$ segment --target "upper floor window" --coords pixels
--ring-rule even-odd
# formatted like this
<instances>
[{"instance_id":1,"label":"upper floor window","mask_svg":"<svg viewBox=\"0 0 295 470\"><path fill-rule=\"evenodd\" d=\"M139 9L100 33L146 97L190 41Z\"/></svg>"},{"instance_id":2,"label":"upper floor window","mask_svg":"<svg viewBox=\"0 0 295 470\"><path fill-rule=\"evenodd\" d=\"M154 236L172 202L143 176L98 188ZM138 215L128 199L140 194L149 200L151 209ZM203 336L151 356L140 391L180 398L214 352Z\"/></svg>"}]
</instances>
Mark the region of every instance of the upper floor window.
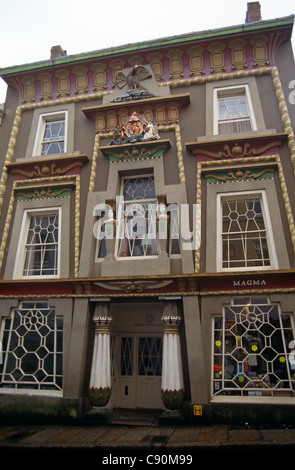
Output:
<instances>
[{"instance_id":1,"label":"upper floor window","mask_svg":"<svg viewBox=\"0 0 295 470\"><path fill-rule=\"evenodd\" d=\"M220 195L218 197L219 212L218 223L218 235L219 239L218 248L218 263L222 270L239 270L247 268L251 270L256 269L268 268L275 264L275 254L273 245L271 228L266 199L264 192L256 194L252 193Z\"/></svg>"},{"instance_id":2,"label":"upper floor window","mask_svg":"<svg viewBox=\"0 0 295 470\"><path fill-rule=\"evenodd\" d=\"M37 132L34 149L34 156L43 155L49 155L65 153L67 150L67 143L66 139L67 129L67 114L65 111L60 113L55 113L41 114L39 120Z\"/></svg>"},{"instance_id":3,"label":"upper floor window","mask_svg":"<svg viewBox=\"0 0 295 470\"><path fill-rule=\"evenodd\" d=\"M250 95L249 89L247 85L241 86L214 88L214 134L227 134L244 132L257 130L255 118Z\"/></svg>"},{"instance_id":4,"label":"upper floor window","mask_svg":"<svg viewBox=\"0 0 295 470\"><path fill-rule=\"evenodd\" d=\"M149 256L158 255L158 248L156 223L157 201L153 176L144 176L133 178L125 178L122 183L122 188L123 202L120 207L119 221L123 223L121 225L125 232L119 236L118 251L118 256L128 256L132 257L139 256Z\"/></svg>"},{"instance_id":5,"label":"upper floor window","mask_svg":"<svg viewBox=\"0 0 295 470\"><path fill-rule=\"evenodd\" d=\"M53 209L43 211L35 210L31 211L29 210L24 212L21 234L17 252L16 263L14 277L34 277L38 276L55 277L59 276L60 240L60 209Z\"/></svg>"}]
</instances>

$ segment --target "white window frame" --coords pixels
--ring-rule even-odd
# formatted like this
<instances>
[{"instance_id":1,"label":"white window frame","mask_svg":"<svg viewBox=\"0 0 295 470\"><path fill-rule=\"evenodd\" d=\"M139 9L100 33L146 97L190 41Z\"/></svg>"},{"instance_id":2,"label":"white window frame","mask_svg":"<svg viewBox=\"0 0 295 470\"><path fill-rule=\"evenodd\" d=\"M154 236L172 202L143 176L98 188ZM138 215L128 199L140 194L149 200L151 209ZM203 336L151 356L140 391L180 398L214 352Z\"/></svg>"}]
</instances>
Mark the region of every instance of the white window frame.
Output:
<instances>
[{"instance_id":1,"label":"white window frame","mask_svg":"<svg viewBox=\"0 0 295 470\"><path fill-rule=\"evenodd\" d=\"M64 149L63 154L67 152L68 128L68 113L67 109L62 111L49 113L44 113L40 114L38 121L36 136L34 145L33 150L33 157L40 156L49 157L55 154L42 155L42 145L44 134L46 123L54 121L63 120L65 121ZM61 155L59 153L54 155Z\"/></svg>"},{"instance_id":2,"label":"white window frame","mask_svg":"<svg viewBox=\"0 0 295 470\"><path fill-rule=\"evenodd\" d=\"M126 180L132 179L136 179L149 177L153 177L155 184L155 179L153 174L150 173L146 174L138 174L133 175L125 176L121 179L120 196L120 201L118 211L117 221L120 221L120 224L123 223L123 230L125 234L124 211L125 203L123 191L124 191L124 184ZM158 253L155 255L144 255L138 256L134 255L126 256L120 256L119 251L121 243L120 235L116 237L115 248L115 255L117 260L137 260L153 258L153 259L158 258ZM138 202L139 204L144 203L145 200L139 200ZM158 237L154 240L158 243ZM155 202L157 205L157 201L155 197ZM135 205L137 202L135 199L134 201Z\"/></svg>"},{"instance_id":3,"label":"white window frame","mask_svg":"<svg viewBox=\"0 0 295 470\"><path fill-rule=\"evenodd\" d=\"M55 381L49 384L56 387L56 389L47 388L46 385L42 388L43 382L35 381L36 388L32 387L32 382L28 383L24 382L24 387L19 386L20 382L16 380L14 382L10 380L10 386L4 386L0 388L0 394L40 396L63 396L64 370L64 351L63 346L61 352L56 349L57 342L56 339L58 334L57 323L57 319L62 319L62 338L64 338L64 319L58 316L54 307L50 307L48 302L40 302L41 303L48 303L46 310L50 310L54 312L55 319L54 328L51 328L54 334L54 340L53 351L49 351L49 353L54 354L54 371L53 376ZM3 316L0 320L0 344L2 344L6 321L10 319L11 323L11 330L8 337L11 337L12 328L15 311L24 309L26 302L21 302L20 301L19 307L13 307L9 316ZM56 356L60 352L62 355L62 384L60 387L56 381L58 375L55 368L56 362ZM35 305L39 303L38 301L33 300L27 302ZM12 352L4 351L3 356L4 356ZM42 363L42 359L39 359L40 366ZM36 310L36 308L32 306L31 310ZM20 336L19 343L21 344L22 339ZM3 357L2 359L2 365L4 362ZM37 351L33 351L34 355ZM27 354L30 351L26 350ZM44 336L42 336L43 340Z\"/></svg>"},{"instance_id":4,"label":"white window frame","mask_svg":"<svg viewBox=\"0 0 295 470\"><path fill-rule=\"evenodd\" d=\"M276 251L269 209L265 190L260 190L258 191L244 191L240 192L218 193L217 196L217 211L216 232L217 236L216 245L217 249L216 254L216 268L218 272L249 271L257 271L274 269L278 269L278 261ZM268 266L237 267L223 268L222 263L223 265L222 230L222 201L226 199L252 198L253 197L260 198L264 221L268 248L270 260L270 265Z\"/></svg>"},{"instance_id":5,"label":"white window frame","mask_svg":"<svg viewBox=\"0 0 295 470\"><path fill-rule=\"evenodd\" d=\"M23 215L20 233L20 235L15 258L16 262L14 267L13 278L16 279L36 279L40 278L44 279L53 278L60 278L61 255L61 251L62 217L62 207L48 207L50 208L32 209L25 209ZM58 247L57 270L57 274L49 275L32 275L28 276L23 274L24 269L25 255L25 246L27 239L29 226L32 215L47 214L51 214L53 213L57 213L59 222L58 239Z\"/></svg>"},{"instance_id":6,"label":"white window frame","mask_svg":"<svg viewBox=\"0 0 295 470\"><path fill-rule=\"evenodd\" d=\"M219 98L224 97L228 97L238 95L244 95L246 99L246 104L249 112L249 116L251 127L251 131L250 132L257 131L257 125L254 110L252 103L249 87L247 84L243 84L239 85L226 87L213 88L213 114L214 118L213 127L213 135L223 135L218 132L219 120ZM237 132L233 134L238 134Z\"/></svg>"}]
</instances>

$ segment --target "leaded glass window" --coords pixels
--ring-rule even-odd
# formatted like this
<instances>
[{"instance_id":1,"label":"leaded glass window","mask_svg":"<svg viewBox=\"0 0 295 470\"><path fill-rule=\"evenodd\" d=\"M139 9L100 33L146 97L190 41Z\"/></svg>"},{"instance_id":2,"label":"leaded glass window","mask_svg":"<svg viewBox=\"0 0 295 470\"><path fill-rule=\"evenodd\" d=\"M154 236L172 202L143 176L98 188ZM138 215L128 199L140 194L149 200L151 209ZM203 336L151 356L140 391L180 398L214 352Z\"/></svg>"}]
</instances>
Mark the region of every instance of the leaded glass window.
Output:
<instances>
[{"instance_id":1,"label":"leaded glass window","mask_svg":"<svg viewBox=\"0 0 295 470\"><path fill-rule=\"evenodd\" d=\"M121 209L121 215L120 220L123 231L120 236L118 251L118 255L122 257L125 256L131 257L140 256L153 256L158 255L159 250L158 246L156 220L157 208L157 199L155 193L154 177L150 176L143 176L145 177L129 178L125 179L123 183L123 193L124 205Z\"/></svg>"},{"instance_id":2,"label":"leaded glass window","mask_svg":"<svg viewBox=\"0 0 295 470\"><path fill-rule=\"evenodd\" d=\"M10 317L3 320L1 327L2 329L0 338L2 342L2 360L0 364L0 388L5 389L24 390L24 389L40 391L62 391L63 369L63 320L56 316L54 309L50 308L47 302L23 302L20 307L12 311Z\"/></svg>"},{"instance_id":3,"label":"leaded glass window","mask_svg":"<svg viewBox=\"0 0 295 470\"><path fill-rule=\"evenodd\" d=\"M223 197L221 201L222 220L221 235L222 251L222 269L231 269L247 267L248 268L265 267L269 267L271 263L265 218L262 204L262 200L259 196L255 197L244 197L232 198Z\"/></svg>"},{"instance_id":4,"label":"leaded glass window","mask_svg":"<svg viewBox=\"0 0 295 470\"><path fill-rule=\"evenodd\" d=\"M279 304L271 303L267 297L240 297L233 299L232 304L224 307L223 314L214 316L213 327L213 341L212 394L218 396L226 395L247 396L293 396L295 388L294 339L294 328L292 315L281 313Z\"/></svg>"},{"instance_id":5,"label":"leaded glass window","mask_svg":"<svg viewBox=\"0 0 295 470\"><path fill-rule=\"evenodd\" d=\"M62 120L48 121L45 124L44 135L41 144L41 155L48 155L62 153L64 152L65 138L65 119L60 119Z\"/></svg>"},{"instance_id":6,"label":"leaded glass window","mask_svg":"<svg viewBox=\"0 0 295 470\"><path fill-rule=\"evenodd\" d=\"M219 134L226 134L249 131L251 130L251 124L246 98L245 96L241 95L242 96L237 96L219 97L218 102L219 117L218 122L218 128Z\"/></svg>"},{"instance_id":7,"label":"leaded glass window","mask_svg":"<svg viewBox=\"0 0 295 470\"><path fill-rule=\"evenodd\" d=\"M56 275L58 274L59 254L59 214L57 211L56 213L30 214L30 219L26 241L24 249L24 261L23 276L41 276Z\"/></svg>"}]
</instances>

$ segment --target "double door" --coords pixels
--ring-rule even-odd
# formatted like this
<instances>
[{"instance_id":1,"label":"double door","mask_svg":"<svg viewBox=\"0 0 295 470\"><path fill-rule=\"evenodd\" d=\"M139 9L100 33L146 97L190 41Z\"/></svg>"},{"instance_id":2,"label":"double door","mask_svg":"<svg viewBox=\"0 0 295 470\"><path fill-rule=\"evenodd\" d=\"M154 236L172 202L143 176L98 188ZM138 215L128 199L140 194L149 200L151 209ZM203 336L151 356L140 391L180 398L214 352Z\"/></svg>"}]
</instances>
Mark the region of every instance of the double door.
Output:
<instances>
[{"instance_id":1,"label":"double door","mask_svg":"<svg viewBox=\"0 0 295 470\"><path fill-rule=\"evenodd\" d=\"M128 335L130 336L117 336L115 343L114 365L115 393L115 407L120 408L138 408L163 409L160 392L161 386L162 364L162 335L156 336Z\"/></svg>"}]
</instances>

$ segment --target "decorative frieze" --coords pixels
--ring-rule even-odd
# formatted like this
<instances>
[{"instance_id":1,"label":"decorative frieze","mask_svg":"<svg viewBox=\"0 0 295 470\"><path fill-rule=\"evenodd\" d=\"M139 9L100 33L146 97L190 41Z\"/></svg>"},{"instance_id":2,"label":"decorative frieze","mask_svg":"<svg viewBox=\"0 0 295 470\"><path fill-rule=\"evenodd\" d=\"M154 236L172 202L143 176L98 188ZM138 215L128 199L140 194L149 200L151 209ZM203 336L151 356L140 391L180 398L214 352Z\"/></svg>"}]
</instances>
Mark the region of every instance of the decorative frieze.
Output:
<instances>
[{"instance_id":1,"label":"decorative frieze","mask_svg":"<svg viewBox=\"0 0 295 470\"><path fill-rule=\"evenodd\" d=\"M247 68L247 63L245 47L247 43L245 40L241 39L237 39L230 42L228 46L232 49L231 50L232 68L235 70L242 70L246 68Z\"/></svg>"},{"instance_id":2,"label":"decorative frieze","mask_svg":"<svg viewBox=\"0 0 295 470\"><path fill-rule=\"evenodd\" d=\"M68 70L58 70L55 74L58 80L58 91L57 96L60 97L65 97L69 95L70 93L70 81L69 77L70 73Z\"/></svg>"},{"instance_id":3,"label":"decorative frieze","mask_svg":"<svg viewBox=\"0 0 295 470\"><path fill-rule=\"evenodd\" d=\"M225 63L224 52L223 52L226 46L224 43L220 42L216 42L211 44L207 47L207 49L210 53L210 57L211 71L213 73L220 73L225 71Z\"/></svg>"},{"instance_id":4,"label":"decorative frieze","mask_svg":"<svg viewBox=\"0 0 295 470\"><path fill-rule=\"evenodd\" d=\"M76 94L85 93L88 91L88 78L87 73L88 69L87 68L82 66L78 66L73 69L73 74L75 75L76 79L76 88L75 92Z\"/></svg>"},{"instance_id":5,"label":"decorative frieze","mask_svg":"<svg viewBox=\"0 0 295 470\"><path fill-rule=\"evenodd\" d=\"M267 46L266 46L268 42L268 37L264 35L262 36L255 37L250 41L253 46L253 52L254 66L263 67L269 64Z\"/></svg>"},{"instance_id":6,"label":"decorative frieze","mask_svg":"<svg viewBox=\"0 0 295 470\"><path fill-rule=\"evenodd\" d=\"M23 85L23 102L26 103L34 102L36 90L35 87L35 78L32 76L26 76L21 79L21 81Z\"/></svg>"},{"instance_id":7,"label":"decorative frieze","mask_svg":"<svg viewBox=\"0 0 295 470\"><path fill-rule=\"evenodd\" d=\"M196 76L201 75L205 73L204 69L204 65L203 52L206 50L201 46L193 46L188 49L187 52L189 54L190 58L190 68L191 72L190 75L192 76Z\"/></svg>"}]
</instances>

